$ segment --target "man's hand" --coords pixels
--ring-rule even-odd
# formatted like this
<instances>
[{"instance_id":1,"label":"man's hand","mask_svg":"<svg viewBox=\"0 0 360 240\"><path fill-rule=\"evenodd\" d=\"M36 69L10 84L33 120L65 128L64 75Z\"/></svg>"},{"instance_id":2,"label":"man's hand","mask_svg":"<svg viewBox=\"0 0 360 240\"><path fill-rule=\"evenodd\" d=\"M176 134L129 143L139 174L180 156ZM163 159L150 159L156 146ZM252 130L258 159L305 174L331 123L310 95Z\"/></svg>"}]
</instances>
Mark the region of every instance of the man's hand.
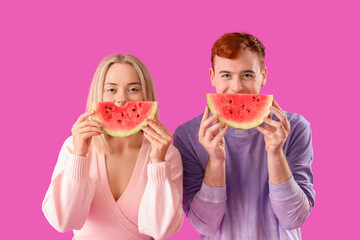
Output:
<instances>
[{"instance_id":1,"label":"man's hand","mask_svg":"<svg viewBox=\"0 0 360 240\"><path fill-rule=\"evenodd\" d=\"M270 111L276 115L280 121L276 121L271 119L271 115L269 114L268 118L264 118L265 126L264 128L259 126L257 128L260 132L264 134L264 138L268 154L280 154L283 149L284 144L290 132L290 124L285 114L279 106L274 100L273 102L273 106L270 107Z\"/></svg>"},{"instance_id":2,"label":"man's hand","mask_svg":"<svg viewBox=\"0 0 360 240\"><path fill-rule=\"evenodd\" d=\"M198 135L199 141L208 153L209 154L209 158L205 172L204 181L206 185L217 187L221 187L225 186L225 157L226 159L225 150L225 141L224 136L228 128L226 125L218 121L215 115L209 118L209 111L208 107L206 107L200 126ZM214 124L211 126L209 125Z\"/></svg>"},{"instance_id":3,"label":"man's hand","mask_svg":"<svg viewBox=\"0 0 360 240\"><path fill-rule=\"evenodd\" d=\"M265 127L258 126L257 128L264 136L265 146L267 153L268 162L269 182L272 184L279 184L284 182L290 179L292 175L290 168L285 155L283 149L284 144L290 132L290 124L285 114L281 109L278 104L274 101L272 106L270 107L270 111L278 117L279 121L272 120L269 114L270 118L264 118Z\"/></svg>"}]
</instances>

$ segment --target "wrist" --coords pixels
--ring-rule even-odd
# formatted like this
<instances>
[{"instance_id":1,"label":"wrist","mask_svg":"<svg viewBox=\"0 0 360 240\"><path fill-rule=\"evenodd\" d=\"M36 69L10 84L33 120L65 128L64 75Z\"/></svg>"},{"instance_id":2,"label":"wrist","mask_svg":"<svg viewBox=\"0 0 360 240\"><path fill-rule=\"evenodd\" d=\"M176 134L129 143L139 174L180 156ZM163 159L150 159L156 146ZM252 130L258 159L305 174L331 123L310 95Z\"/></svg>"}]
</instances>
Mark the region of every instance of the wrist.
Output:
<instances>
[{"instance_id":1,"label":"wrist","mask_svg":"<svg viewBox=\"0 0 360 240\"><path fill-rule=\"evenodd\" d=\"M209 158L206 168L205 173L204 180L203 180L206 185L213 187L224 187L226 184L226 174L225 161L220 161L216 159L216 160Z\"/></svg>"},{"instance_id":2,"label":"wrist","mask_svg":"<svg viewBox=\"0 0 360 240\"><path fill-rule=\"evenodd\" d=\"M81 157L86 157L87 153L88 152L77 151L73 151L73 155Z\"/></svg>"},{"instance_id":3,"label":"wrist","mask_svg":"<svg viewBox=\"0 0 360 240\"><path fill-rule=\"evenodd\" d=\"M207 162L207 167L214 169L218 169L226 167L225 166L225 162L224 160L215 158L209 157L208 164Z\"/></svg>"},{"instance_id":4,"label":"wrist","mask_svg":"<svg viewBox=\"0 0 360 240\"><path fill-rule=\"evenodd\" d=\"M280 157L285 156L285 154L283 150L283 148L273 148L275 149L271 149L267 150L267 153L269 157Z\"/></svg>"},{"instance_id":5,"label":"wrist","mask_svg":"<svg viewBox=\"0 0 360 240\"><path fill-rule=\"evenodd\" d=\"M166 159L159 159L153 158L155 159L151 158L151 163L158 163L166 161L164 160Z\"/></svg>"}]
</instances>

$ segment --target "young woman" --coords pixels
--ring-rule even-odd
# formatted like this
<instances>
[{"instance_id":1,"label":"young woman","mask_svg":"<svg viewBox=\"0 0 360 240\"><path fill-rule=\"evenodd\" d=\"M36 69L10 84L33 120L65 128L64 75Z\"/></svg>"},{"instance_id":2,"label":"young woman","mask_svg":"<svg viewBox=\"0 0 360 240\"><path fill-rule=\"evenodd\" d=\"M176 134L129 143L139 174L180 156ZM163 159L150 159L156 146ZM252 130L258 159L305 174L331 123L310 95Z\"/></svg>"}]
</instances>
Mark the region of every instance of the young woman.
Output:
<instances>
[{"instance_id":1,"label":"young woman","mask_svg":"<svg viewBox=\"0 0 360 240\"><path fill-rule=\"evenodd\" d=\"M115 54L107 57L101 62L95 73L91 86L87 104L87 112L81 115L72 127L72 136L66 140L62 148L47 192L42 207L44 213L47 219L54 228L62 233L73 229L75 240L107 239L111 240L122 239L166 239L174 234L181 228L183 220L182 201L182 164L179 152L171 145L172 135L156 118L148 121L148 125L136 134L122 138L108 136L101 128L102 124L91 120L94 113L91 109L92 104L98 102L112 102L118 106L123 106L128 101L156 101L152 79L148 70L144 64L134 56Z\"/></svg>"}]
</instances>

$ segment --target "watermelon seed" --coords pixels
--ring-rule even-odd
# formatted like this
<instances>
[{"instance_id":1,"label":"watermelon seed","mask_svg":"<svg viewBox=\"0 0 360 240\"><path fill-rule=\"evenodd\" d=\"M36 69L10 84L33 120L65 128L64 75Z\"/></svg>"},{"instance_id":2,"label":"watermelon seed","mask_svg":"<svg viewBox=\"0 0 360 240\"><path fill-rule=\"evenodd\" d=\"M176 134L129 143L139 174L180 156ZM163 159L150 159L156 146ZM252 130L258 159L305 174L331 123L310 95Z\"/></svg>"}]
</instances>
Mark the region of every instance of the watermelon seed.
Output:
<instances>
[{"instance_id":1,"label":"watermelon seed","mask_svg":"<svg viewBox=\"0 0 360 240\"><path fill-rule=\"evenodd\" d=\"M118 120L118 123L121 123L121 120Z\"/></svg>"},{"instance_id":2,"label":"watermelon seed","mask_svg":"<svg viewBox=\"0 0 360 240\"><path fill-rule=\"evenodd\" d=\"M232 110L230 110L230 114L232 114Z\"/></svg>"},{"instance_id":3,"label":"watermelon seed","mask_svg":"<svg viewBox=\"0 0 360 240\"><path fill-rule=\"evenodd\" d=\"M250 110L250 109L248 109L247 111L249 114Z\"/></svg>"},{"instance_id":4,"label":"watermelon seed","mask_svg":"<svg viewBox=\"0 0 360 240\"><path fill-rule=\"evenodd\" d=\"M107 109L105 112L108 113Z\"/></svg>"},{"instance_id":5,"label":"watermelon seed","mask_svg":"<svg viewBox=\"0 0 360 240\"><path fill-rule=\"evenodd\" d=\"M245 105L241 106L245 109Z\"/></svg>"},{"instance_id":6,"label":"watermelon seed","mask_svg":"<svg viewBox=\"0 0 360 240\"><path fill-rule=\"evenodd\" d=\"M122 112L121 116L124 117L124 114Z\"/></svg>"},{"instance_id":7,"label":"watermelon seed","mask_svg":"<svg viewBox=\"0 0 360 240\"><path fill-rule=\"evenodd\" d=\"M111 119L113 117L109 116L108 118Z\"/></svg>"},{"instance_id":8,"label":"watermelon seed","mask_svg":"<svg viewBox=\"0 0 360 240\"><path fill-rule=\"evenodd\" d=\"M259 99L256 100L259 102Z\"/></svg>"},{"instance_id":9,"label":"watermelon seed","mask_svg":"<svg viewBox=\"0 0 360 240\"><path fill-rule=\"evenodd\" d=\"M109 107L105 106L105 110L106 109Z\"/></svg>"},{"instance_id":10,"label":"watermelon seed","mask_svg":"<svg viewBox=\"0 0 360 240\"><path fill-rule=\"evenodd\" d=\"M229 100L230 105L232 102L232 100Z\"/></svg>"},{"instance_id":11,"label":"watermelon seed","mask_svg":"<svg viewBox=\"0 0 360 240\"><path fill-rule=\"evenodd\" d=\"M132 111L136 111L135 107L134 109L133 107Z\"/></svg>"},{"instance_id":12,"label":"watermelon seed","mask_svg":"<svg viewBox=\"0 0 360 240\"><path fill-rule=\"evenodd\" d=\"M139 117L139 114L137 114L137 117Z\"/></svg>"},{"instance_id":13,"label":"watermelon seed","mask_svg":"<svg viewBox=\"0 0 360 240\"><path fill-rule=\"evenodd\" d=\"M255 97L252 98L255 99Z\"/></svg>"}]
</instances>

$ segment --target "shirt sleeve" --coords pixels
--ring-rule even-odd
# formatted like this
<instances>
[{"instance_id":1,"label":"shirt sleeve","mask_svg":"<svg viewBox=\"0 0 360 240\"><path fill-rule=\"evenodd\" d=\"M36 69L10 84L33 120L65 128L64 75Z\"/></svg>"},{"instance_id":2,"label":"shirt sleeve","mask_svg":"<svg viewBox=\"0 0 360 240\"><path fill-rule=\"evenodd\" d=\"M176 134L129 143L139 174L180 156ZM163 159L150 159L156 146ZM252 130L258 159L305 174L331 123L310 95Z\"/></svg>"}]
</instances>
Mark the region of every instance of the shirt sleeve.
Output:
<instances>
[{"instance_id":1,"label":"shirt sleeve","mask_svg":"<svg viewBox=\"0 0 360 240\"><path fill-rule=\"evenodd\" d=\"M46 193L42 206L43 213L50 224L59 232L64 232L75 229L81 229L85 222L88 216L91 202L95 191L95 186L88 173L87 168L88 161L86 157L82 157L73 155L73 147L72 136L66 140L61 149L52 177L50 185Z\"/></svg>"},{"instance_id":2,"label":"shirt sleeve","mask_svg":"<svg viewBox=\"0 0 360 240\"><path fill-rule=\"evenodd\" d=\"M311 131L309 123L306 127L299 131L294 128L294 135L291 137L290 142L287 148L286 155L292 172L292 176L288 181L281 184L274 185L269 183L270 199L273 209L281 225L288 230L295 229L301 227L309 215L312 207L314 205L315 193L313 186L313 175L311 170L311 166L313 159L313 153Z\"/></svg>"},{"instance_id":3,"label":"shirt sleeve","mask_svg":"<svg viewBox=\"0 0 360 240\"><path fill-rule=\"evenodd\" d=\"M207 186L203 181L205 172L199 161L196 153L191 145L191 136L187 134L178 128L174 135L174 144L180 151L183 163L184 171L184 179L183 183L184 187L184 192L183 207L186 214L192 224L197 231L198 232L203 235L213 235L218 231L226 209L226 187L219 188Z\"/></svg>"},{"instance_id":4,"label":"shirt sleeve","mask_svg":"<svg viewBox=\"0 0 360 240\"><path fill-rule=\"evenodd\" d=\"M165 161L160 163L149 163L147 167L148 181L140 203L138 218L138 228L140 233L150 236L157 240L163 239L167 239L179 231L183 223L183 212L181 204L182 200L183 188L182 184L183 178L183 169L180 154L177 149L171 145L165 158Z\"/></svg>"}]
</instances>

